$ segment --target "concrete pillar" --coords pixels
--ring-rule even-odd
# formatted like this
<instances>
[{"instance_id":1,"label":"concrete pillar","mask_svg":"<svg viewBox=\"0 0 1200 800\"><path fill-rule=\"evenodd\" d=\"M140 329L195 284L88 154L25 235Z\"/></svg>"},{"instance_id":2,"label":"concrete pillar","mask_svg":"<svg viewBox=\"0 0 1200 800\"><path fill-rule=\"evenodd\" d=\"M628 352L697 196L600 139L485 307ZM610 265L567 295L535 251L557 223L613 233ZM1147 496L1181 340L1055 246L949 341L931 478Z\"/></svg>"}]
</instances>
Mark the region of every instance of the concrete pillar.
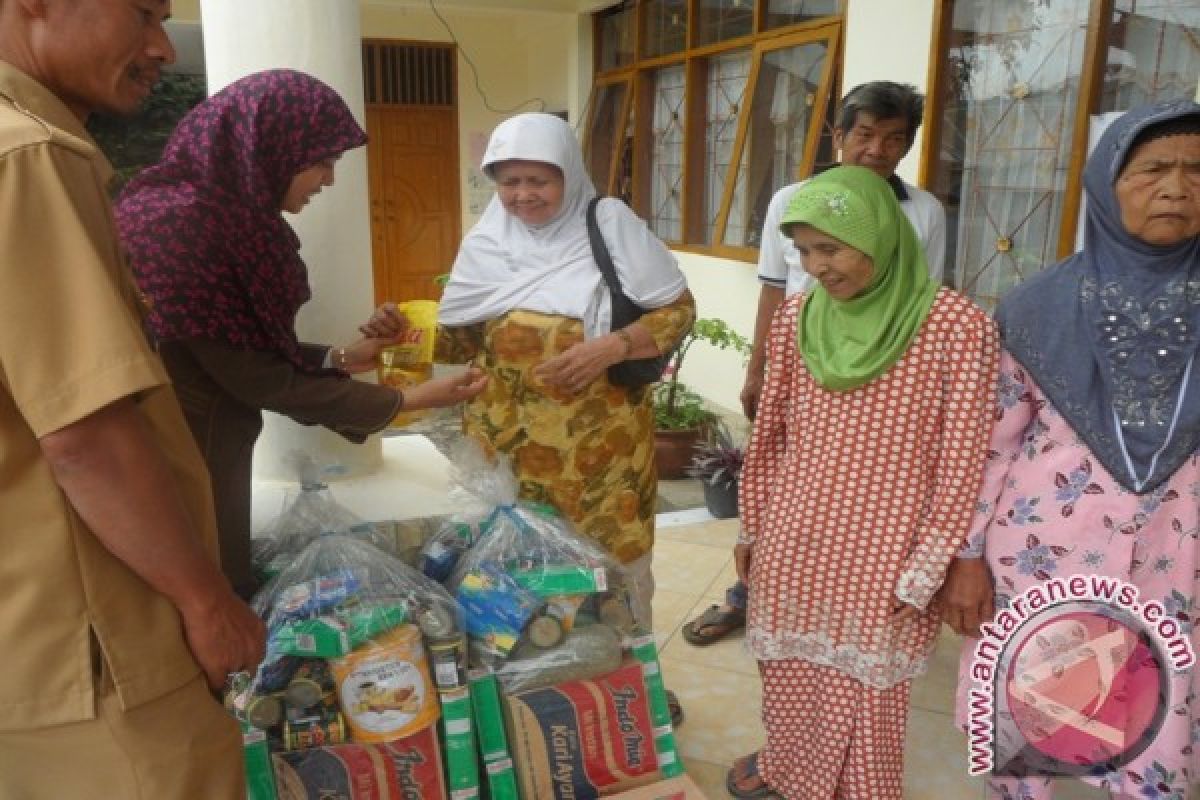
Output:
<instances>
[{"instance_id":1,"label":"concrete pillar","mask_svg":"<svg viewBox=\"0 0 1200 800\"><path fill-rule=\"evenodd\" d=\"M574 45L568 49L567 79L567 101L568 121L574 128L581 144L585 136L586 115L593 83L592 67L593 61L593 32L591 15L582 13L574 17Z\"/></svg>"},{"instance_id":2,"label":"concrete pillar","mask_svg":"<svg viewBox=\"0 0 1200 800\"><path fill-rule=\"evenodd\" d=\"M271 68L292 68L312 74L339 91L365 130L361 56L361 34L358 3L344 0L200 0L208 88L211 93L248 74ZM288 216L302 243L301 254L307 265L314 298L300 311L297 327L301 340L339 345L356 339L358 325L367 319L374 305L365 147L347 153L338 161L335 185L324 190L300 215ZM383 454L378 436L361 445L353 445L323 428L301 426L284 417L269 413L255 452L255 478L288 480L292 477L289 456L296 449L310 454L321 464L340 464L351 477L366 474L379 468Z\"/></svg>"}]
</instances>

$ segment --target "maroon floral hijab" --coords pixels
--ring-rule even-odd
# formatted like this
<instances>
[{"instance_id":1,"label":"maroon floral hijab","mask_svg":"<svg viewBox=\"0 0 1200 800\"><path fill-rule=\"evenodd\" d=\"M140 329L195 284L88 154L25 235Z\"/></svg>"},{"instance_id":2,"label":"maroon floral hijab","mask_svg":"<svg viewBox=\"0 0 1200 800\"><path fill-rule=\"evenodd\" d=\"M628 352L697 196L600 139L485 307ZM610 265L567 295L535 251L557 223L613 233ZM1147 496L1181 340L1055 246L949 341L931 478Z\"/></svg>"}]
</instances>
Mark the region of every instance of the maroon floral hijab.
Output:
<instances>
[{"instance_id":1,"label":"maroon floral hijab","mask_svg":"<svg viewBox=\"0 0 1200 800\"><path fill-rule=\"evenodd\" d=\"M175 129L158 164L143 171L123 190L116 207L118 228L139 285L150 306L148 326L160 342L194 337L242 349L277 352L305 372L320 371L303 361L294 327L297 311L311 296L298 238L281 213L281 204L292 178L302 170L366 143L366 136L337 92L315 78L293 70L271 70L244 77L195 107Z\"/></svg>"}]
</instances>

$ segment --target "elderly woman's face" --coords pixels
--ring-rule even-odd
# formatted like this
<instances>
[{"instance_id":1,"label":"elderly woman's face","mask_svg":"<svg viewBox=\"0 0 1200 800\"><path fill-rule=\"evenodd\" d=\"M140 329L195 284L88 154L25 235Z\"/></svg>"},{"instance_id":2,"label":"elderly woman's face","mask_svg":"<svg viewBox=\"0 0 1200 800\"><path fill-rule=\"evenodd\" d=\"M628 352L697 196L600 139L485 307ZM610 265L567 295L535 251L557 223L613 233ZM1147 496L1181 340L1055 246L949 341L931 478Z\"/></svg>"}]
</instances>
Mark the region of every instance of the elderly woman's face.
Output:
<instances>
[{"instance_id":1,"label":"elderly woman's face","mask_svg":"<svg viewBox=\"0 0 1200 800\"><path fill-rule=\"evenodd\" d=\"M871 282L874 271L873 261L867 254L807 224L798 224L793 227L792 238L795 246L802 257L804 269L819 282L834 299L845 301L851 299L866 290Z\"/></svg>"},{"instance_id":2,"label":"elderly woman's face","mask_svg":"<svg viewBox=\"0 0 1200 800\"><path fill-rule=\"evenodd\" d=\"M1115 190L1123 225L1128 232L1148 243L1161 246L1172 245L1200 233L1200 134L1182 134L1153 139L1140 145L1134 150L1116 182Z\"/></svg>"},{"instance_id":3,"label":"elderly woman's face","mask_svg":"<svg viewBox=\"0 0 1200 800\"><path fill-rule=\"evenodd\" d=\"M515 160L496 163L492 170L500 200L504 208L527 225L542 225L554 219L561 209L564 201L564 176L557 166L544 162Z\"/></svg>"}]
</instances>

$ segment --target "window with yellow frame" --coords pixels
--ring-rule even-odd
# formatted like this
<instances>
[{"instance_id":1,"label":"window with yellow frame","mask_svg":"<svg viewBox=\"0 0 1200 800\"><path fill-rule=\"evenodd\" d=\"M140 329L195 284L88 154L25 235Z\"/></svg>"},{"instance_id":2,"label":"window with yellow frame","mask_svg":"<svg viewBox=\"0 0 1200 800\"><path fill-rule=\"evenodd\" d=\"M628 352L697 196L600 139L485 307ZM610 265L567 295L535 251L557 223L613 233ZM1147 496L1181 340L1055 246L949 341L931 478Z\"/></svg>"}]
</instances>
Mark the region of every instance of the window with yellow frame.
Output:
<instances>
[{"instance_id":1,"label":"window with yellow frame","mask_svg":"<svg viewBox=\"0 0 1200 800\"><path fill-rule=\"evenodd\" d=\"M830 138L837 91L838 62L843 10L840 0L633 0L595 15L596 78L589 101L583 144L590 172L599 192L623 198L671 246L724 257L754 261L769 198L779 189L833 160Z\"/></svg>"},{"instance_id":2,"label":"window with yellow frame","mask_svg":"<svg viewBox=\"0 0 1200 800\"><path fill-rule=\"evenodd\" d=\"M1057 0L1053 3L1032 3L1027 0L942 0L937 5L934 85L929 93L932 119L924 142L924 184L939 197L947 211L947 275L955 286L989 309L1013 286L1076 250L1081 219L1081 182L1089 142L1112 115L1142 104L1194 95L1200 71L1200 4L1195 0Z\"/></svg>"}]
</instances>

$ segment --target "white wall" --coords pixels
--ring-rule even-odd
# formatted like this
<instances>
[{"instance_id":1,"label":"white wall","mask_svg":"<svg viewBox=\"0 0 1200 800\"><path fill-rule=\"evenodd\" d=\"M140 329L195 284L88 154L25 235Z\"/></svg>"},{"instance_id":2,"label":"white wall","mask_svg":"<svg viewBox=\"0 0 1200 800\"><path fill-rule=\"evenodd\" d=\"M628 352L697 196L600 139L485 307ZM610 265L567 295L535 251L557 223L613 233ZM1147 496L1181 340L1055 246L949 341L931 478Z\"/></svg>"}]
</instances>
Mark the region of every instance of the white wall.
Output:
<instances>
[{"instance_id":1,"label":"white wall","mask_svg":"<svg viewBox=\"0 0 1200 800\"><path fill-rule=\"evenodd\" d=\"M759 292L759 283L756 276L756 265L688 253L675 252L695 297L698 317L719 317L749 340L752 336ZM710 401L732 410L740 409L739 395L745 374L743 359L731 351L722 351L703 343L698 343L689 351L680 379Z\"/></svg>"},{"instance_id":2,"label":"white wall","mask_svg":"<svg viewBox=\"0 0 1200 800\"><path fill-rule=\"evenodd\" d=\"M473 225L491 193L490 183L478 172L478 164L488 136L498 123L517 112L538 110L567 111L571 123L576 123L587 96L580 97L577 69L580 34L578 18L570 13L469 10L444 6L439 11L453 31L460 52L457 60L461 194L463 207L462 226L464 233ZM368 38L439 42L451 42L451 35L428 7L401 7L363 2L360 17L363 37ZM468 56L478 71L479 90ZM590 48L586 58L590 83Z\"/></svg>"},{"instance_id":3,"label":"white wall","mask_svg":"<svg viewBox=\"0 0 1200 800\"><path fill-rule=\"evenodd\" d=\"M844 41L842 83L843 91L865 82L882 79L912 84L926 94L936 0L847 0L846 36ZM922 144L923 128L908 155L896 171L905 179L915 183Z\"/></svg>"}]
</instances>

